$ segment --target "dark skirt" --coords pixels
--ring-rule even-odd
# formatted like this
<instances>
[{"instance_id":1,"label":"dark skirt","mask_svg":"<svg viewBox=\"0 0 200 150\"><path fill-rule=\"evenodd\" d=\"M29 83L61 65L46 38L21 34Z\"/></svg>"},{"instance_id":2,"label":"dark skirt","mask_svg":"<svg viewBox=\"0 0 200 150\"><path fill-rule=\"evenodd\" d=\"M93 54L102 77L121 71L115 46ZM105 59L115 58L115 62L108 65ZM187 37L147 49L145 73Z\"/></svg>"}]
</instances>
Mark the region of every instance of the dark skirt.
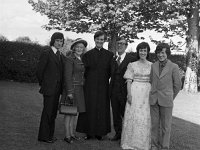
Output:
<instances>
[{"instance_id":1,"label":"dark skirt","mask_svg":"<svg viewBox=\"0 0 200 150\"><path fill-rule=\"evenodd\" d=\"M79 113L84 112L85 112L85 102L84 97L83 86L79 85L75 85L74 88L74 100L75 104L77 107Z\"/></svg>"},{"instance_id":2,"label":"dark skirt","mask_svg":"<svg viewBox=\"0 0 200 150\"><path fill-rule=\"evenodd\" d=\"M74 99L73 98L74 102L74 106L77 106L77 111L80 113L85 112L85 102L84 97L83 86L81 85L74 85L74 95L73 93ZM67 96L66 90L64 90L62 94L61 101L61 102L65 100Z\"/></svg>"}]
</instances>

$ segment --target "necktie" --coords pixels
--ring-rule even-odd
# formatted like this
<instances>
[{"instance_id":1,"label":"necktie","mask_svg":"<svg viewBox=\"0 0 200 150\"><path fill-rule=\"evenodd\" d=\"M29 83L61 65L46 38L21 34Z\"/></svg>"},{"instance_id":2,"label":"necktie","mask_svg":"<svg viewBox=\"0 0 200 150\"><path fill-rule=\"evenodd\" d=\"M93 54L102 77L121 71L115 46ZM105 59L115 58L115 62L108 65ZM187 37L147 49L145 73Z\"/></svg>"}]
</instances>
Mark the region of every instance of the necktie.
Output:
<instances>
[{"instance_id":1,"label":"necktie","mask_svg":"<svg viewBox=\"0 0 200 150\"><path fill-rule=\"evenodd\" d=\"M57 49L56 55L59 61L60 61L60 53Z\"/></svg>"},{"instance_id":2,"label":"necktie","mask_svg":"<svg viewBox=\"0 0 200 150\"><path fill-rule=\"evenodd\" d=\"M166 64L166 62L160 62L159 67L159 75L160 75L162 71Z\"/></svg>"},{"instance_id":3,"label":"necktie","mask_svg":"<svg viewBox=\"0 0 200 150\"><path fill-rule=\"evenodd\" d=\"M117 60L117 64L120 65L121 56L118 56Z\"/></svg>"}]
</instances>

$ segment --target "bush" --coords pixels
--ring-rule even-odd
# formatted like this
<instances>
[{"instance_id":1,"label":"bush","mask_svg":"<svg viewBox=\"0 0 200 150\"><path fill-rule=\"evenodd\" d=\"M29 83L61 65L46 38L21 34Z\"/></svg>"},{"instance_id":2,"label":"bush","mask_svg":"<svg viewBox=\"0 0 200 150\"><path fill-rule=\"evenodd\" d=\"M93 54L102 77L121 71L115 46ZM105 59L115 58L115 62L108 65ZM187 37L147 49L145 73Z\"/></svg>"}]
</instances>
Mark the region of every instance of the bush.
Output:
<instances>
[{"instance_id":1,"label":"bush","mask_svg":"<svg viewBox=\"0 0 200 150\"><path fill-rule=\"evenodd\" d=\"M9 41L0 41L0 79L5 79L23 82L37 82L36 73L36 67L39 60L39 57L46 47L47 46L41 46L36 44L30 43L13 42ZM185 56L181 55L171 55L169 59L180 67L180 72L186 71L185 58ZM156 60L156 55L152 53L150 53L150 61L154 63L157 59ZM131 52L134 56L135 58L137 53ZM198 75L199 78L200 76L200 69L197 70L199 70Z\"/></svg>"},{"instance_id":2,"label":"bush","mask_svg":"<svg viewBox=\"0 0 200 150\"><path fill-rule=\"evenodd\" d=\"M15 42L5 41L1 41L0 44L0 78L2 79L6 79L23 82L37 82L36 74L36 67L41 53L45 48L44 46L36 45L38 44L27 43Z\"/></svg>"}]
</instances>

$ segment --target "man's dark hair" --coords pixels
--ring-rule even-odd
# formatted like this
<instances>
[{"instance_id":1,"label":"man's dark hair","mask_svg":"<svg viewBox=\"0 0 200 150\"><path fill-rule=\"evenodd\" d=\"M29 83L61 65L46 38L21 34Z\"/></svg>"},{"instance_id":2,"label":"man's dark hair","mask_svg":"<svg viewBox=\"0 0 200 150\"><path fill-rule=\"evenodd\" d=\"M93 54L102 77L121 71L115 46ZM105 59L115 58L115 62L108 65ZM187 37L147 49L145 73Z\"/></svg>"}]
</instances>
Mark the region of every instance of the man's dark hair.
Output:
<instances>
[{"instance_id":1,"label":"man's dark hair","mask_svg":"<svg viewBox=\"0 0 200 150\"><path fill-rule=\"evenodd\" d=\"M105 32L101 31L97 31L94 36L94 39L100 36L104 35L104 42L107 38Z\"/></svg>"},{"instance_id":2,"label":"man's dark hair","mask_svg":"<svg viewBox=\"0 0 200 150\"><path fill-rule=\"evenodd\" d=\"M63 39L63 45L64 43L64 35L63 34L59 32L55 32L51 37L50 46L53 46L56 39Z\"/></svg>"},{"instance_id":3,"label":"man's dark hair","mask_svg":"<svg viewBox=\"0 0 200 150\"><path fill-rule=\"evenodd\" d=\"M126 40L124 41L126 41L126 45L128 45L128 42L126 38L124 37L118 37L116 41Z\"/></svg>"},{"instance_id":4,"label":"man's dark hair","mask_svg":"<svg viewBox=\"0 0 200 150\"><path fill-rule=\"evenodd\" d=\"M171 55L170 46L166 43L161 43L157 45L155 52L156 55L162 51L164 47L165 49L166 47L166 51L165 51L168 57L169 56Z\"/></svg>"}]
</instances>

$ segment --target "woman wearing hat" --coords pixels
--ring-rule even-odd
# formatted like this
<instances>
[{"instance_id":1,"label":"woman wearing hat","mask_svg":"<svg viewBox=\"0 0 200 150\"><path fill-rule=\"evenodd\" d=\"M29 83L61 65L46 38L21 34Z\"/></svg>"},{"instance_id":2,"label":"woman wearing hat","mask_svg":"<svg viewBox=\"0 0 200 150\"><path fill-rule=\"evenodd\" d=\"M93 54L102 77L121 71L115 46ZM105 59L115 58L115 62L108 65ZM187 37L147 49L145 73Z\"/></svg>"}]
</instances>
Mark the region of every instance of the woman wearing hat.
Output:
<instances>
[{"instance_id":1,"label":"woman wearing hat","mask_svg":"<svg viewBox=\"0 0 200 150\"><path fill-rule=\"evenodd\" d=\"M71 46L71 51L72 51L66 58L65 64L64 67L64 79L65 89L64 91L69 99L73 100L73 104L78 107L77 108L78 113L86 112L85 111L85 105L83 89L84 77L84 70L85 72L84 66L82 62L81 57L85 51L85 50L87 46L87 42L84 40L79 38L75 40ZM64 117L65 131L65 136L64 141L66 141L68 143L72 143L74 139L75 140L78 140L79 138L75 136L74 132L75 130L74 129L76 122L76 120L77 116L71 115L65 115Z\"/></svg>"}]
</instances>

